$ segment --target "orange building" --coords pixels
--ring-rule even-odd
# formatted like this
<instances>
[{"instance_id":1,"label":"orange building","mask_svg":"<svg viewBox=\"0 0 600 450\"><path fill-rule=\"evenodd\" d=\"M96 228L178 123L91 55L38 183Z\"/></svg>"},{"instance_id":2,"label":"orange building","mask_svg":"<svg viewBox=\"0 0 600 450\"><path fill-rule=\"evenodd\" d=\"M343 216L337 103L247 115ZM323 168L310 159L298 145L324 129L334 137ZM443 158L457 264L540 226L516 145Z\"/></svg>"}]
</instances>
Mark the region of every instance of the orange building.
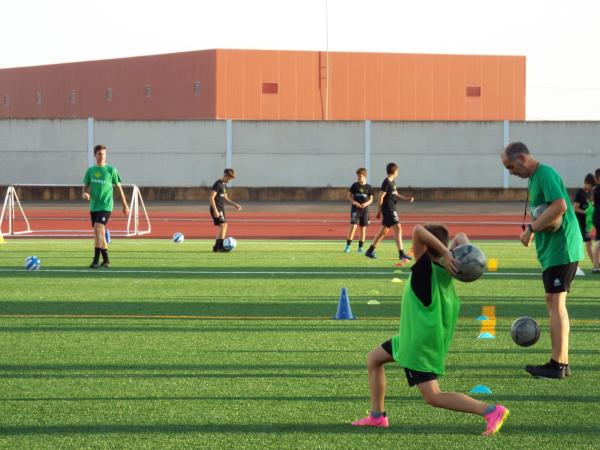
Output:
<instances>
[{"instance_id":1,"label":"orange building","mask_svg":"<svg viewBox=\"0 0 600 450\"><path fill-rule=\"evenodd\" d=\"M0 118L83 118L137 120L216 119L255 120L368 120L439 121L525 120L525 56L433 55L417 54L236 50L211 50L0 70Z\"/></svg>"}]
</instances>

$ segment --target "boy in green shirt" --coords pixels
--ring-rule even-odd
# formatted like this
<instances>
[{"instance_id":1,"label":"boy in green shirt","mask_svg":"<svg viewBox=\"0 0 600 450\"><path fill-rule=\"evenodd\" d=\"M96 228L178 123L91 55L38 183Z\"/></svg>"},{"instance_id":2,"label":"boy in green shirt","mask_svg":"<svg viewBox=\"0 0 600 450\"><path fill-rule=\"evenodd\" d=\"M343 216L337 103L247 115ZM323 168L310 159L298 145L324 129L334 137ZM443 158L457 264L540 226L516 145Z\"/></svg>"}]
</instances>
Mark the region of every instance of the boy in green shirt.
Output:
<instances>
[{"instance_id":1,"label":"boy in green shirt","mask_svg":"<svg viewBox=\"0 0 600 450\"><path fill-rule=\"evenodd\" d=\"M386 382L384 364L394 361L404 368L409 386L417 386L425 401L431 406L483 416L488 424L483 436L490 436L498 431L509 413L503 405L488 405L463 394L441 392L436 378L445 373L445 359L451 343L460 307L460 301L455 291L452 275L456 273L455 262L450 249L469 242L465 234L459 233L448 247L449 237L447 228L438 224L430 224L423 226L417 225L413 231L413 248L415 261L403 295L399 334L369 352L367 363L372 409L367 417L352 423L353 426L390 427L384 408L384 401Z\"/></svg>"},{"instance_id":2,"label":"boy in green shirt","mask_svg":"<svg viewBox=\"0 0 600 450\"><path fill-rule=\"evenodd\" d=\"M121 185L121 179L116 169L110 166L106 165L106 146L97 144L94 148L94 154L96 161L96 165L87 169L83 179L83 191L82 195L83 199L90 202L90 213L92 225L94 229L94 257L90 268L106 267L110 267L110 263L107 250L106 233L106 227L113 209L113 186L116 186L120 194L122 205L122 210L125 215L129 215L129 208L123 191ZM104 262L100 266L99 259L101 253Z\"/></svg>"},{"instance_id":3,"label":"boy in green shirt","mask_svg":"<svg viewBox=\"0 0 600 450\"><path fill-rule=\"evenodd\" d=\"M543 164L533 158L525 144L517 141L508 145L501 155L504 166L512 175L529 179L528 194L529 203L532 210L536 207L544 204L548 206L537 219L524 227L519 239L527 248L535 238L537 257L543 269L543 279L546 303L549 314L552 349L550 361L543 365L526 365L525 370L533 376L538 377L559 379L570 375L568 348L570 323L566 303L567 294L578 267L578 263L583 257L582 245L583 241L573 207L561 177L553 168Z\"/></svg>"}]
</instances>

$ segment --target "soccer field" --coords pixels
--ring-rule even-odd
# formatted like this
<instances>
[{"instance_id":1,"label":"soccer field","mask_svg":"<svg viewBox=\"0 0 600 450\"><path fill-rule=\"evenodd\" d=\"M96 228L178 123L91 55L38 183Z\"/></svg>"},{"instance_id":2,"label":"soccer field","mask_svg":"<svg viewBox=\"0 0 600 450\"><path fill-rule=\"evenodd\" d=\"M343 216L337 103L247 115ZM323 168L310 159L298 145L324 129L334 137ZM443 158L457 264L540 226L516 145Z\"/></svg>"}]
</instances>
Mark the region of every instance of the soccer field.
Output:
<instances>
[{"instance_id":1,"label":"soccer field","mask_svg":"<svg viewBox=\"0 0 600 450\"><path fill-rule=\"evenodd\" d=\"M389 240L378 250L379 260L369 260L358 253L342 254L343 241L240 241L237 250L228 254L209 253L212 242L189 240L182 244L153 240L116 240L111 246L112 269L87 270L91 257L91 240L12 240L0 245L0 335L2 351L0 366L0 446L7 448L358 448L598 448L600 437L600 394L597 374L600 368L600 278L589 274L575 279L568 301L571 323L571 362L573 376L564 380L535 380L523 371L524 364L547 362L550 345L542 282L534 251L514 242L489 241L477 243L489 257L499 259L499 271L470 284L456 283L463 307L447 363L447 374L440 383L443 390L465 392L480 383L494 391L480 400L503 403L512 412L499 434L487 439L478 435L486 428L481 417L435 409L423 403L416 389L407 386L403 370L388 364L387 408L390 429L356 429L348 424L364 415L370 405L365 363L368 351L397 332L400 301L409 269L395 267L397 253ZM532 348L518 348L509 337L511 320L523 315L534 316L542 325L542 339ZM496 306L496 339L477 340L481 325L475 320L485 306ZM341 288L347 288L353 312L360 320L333 321ZM40 272L26 272L22 265L27 255L38 255L43 263ZM367 305L368 300L378 300L380 305ZM396 276L404 283L390 282Z\"/></svg>"}]
</instances>

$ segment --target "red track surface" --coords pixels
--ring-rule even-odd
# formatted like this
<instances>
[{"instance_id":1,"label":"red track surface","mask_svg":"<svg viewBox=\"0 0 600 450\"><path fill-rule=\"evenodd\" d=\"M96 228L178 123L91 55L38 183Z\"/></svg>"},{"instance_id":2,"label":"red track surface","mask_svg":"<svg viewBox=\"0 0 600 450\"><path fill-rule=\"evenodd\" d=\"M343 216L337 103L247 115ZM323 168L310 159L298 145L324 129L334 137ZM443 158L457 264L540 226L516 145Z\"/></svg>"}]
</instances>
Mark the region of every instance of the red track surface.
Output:
<instances>
[{"instance_id":1,"label":"red track surface","mask_svg":"<svg viewBox=\"0 0 600 450\"><path fill-rule=\"evenodd\" d=\"M345 239L348 228L348 213L239 212L228 212L229 229L227 234L240 238L259 238L270 239L275 238L308 239ZM472 238L485 239L506 239L517 238L520 232L521 215L461 214L407 214L401 216L404 237L408 238L415 223L439 222L446 224L452 234L462 230ZM176 231L182 232L187 238L214 238L216 230L207 212L162 211L150 214L152 233L143 237L156 238L170 237ZM34 233L28 236L81 234L91 232L89 216L79 210L28 210L27 215ZM126 220L120 211L114 210L109 227L114 236L126 229ZM373 217L367 233L368 239L372 238L379 228L380 222ZM22 228L22 221L17 221L17 230ZM2 230L7 233L6 223L2 223ZM145 224L141 223L141 228L145 228Z\"/></svg>"}]
</instances>

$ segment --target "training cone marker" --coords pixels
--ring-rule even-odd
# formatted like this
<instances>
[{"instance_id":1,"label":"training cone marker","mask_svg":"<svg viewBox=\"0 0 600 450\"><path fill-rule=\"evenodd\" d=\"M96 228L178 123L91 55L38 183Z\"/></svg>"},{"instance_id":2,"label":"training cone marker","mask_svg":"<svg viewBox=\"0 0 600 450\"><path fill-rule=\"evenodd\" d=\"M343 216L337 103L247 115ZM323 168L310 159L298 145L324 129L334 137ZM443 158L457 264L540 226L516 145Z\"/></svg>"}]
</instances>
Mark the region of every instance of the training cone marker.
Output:
<instances>
[{"instance_id":1,"label":"training cone marker","mask_svg":"<svg viewBox=\"0 0 600 450\"><path fill-rule=\"evenodd\" d=\"M342 288L339 299L337 311L335 317L332 319L339 320L351 320L356 318L352 313L350 303L347 292L346 288Z\"/></svg>"},{"instance_id":2,"label":"training cone marker","mask_svg":"<svg viewBox=\"0 0 600 450\"><path fill-rule=\"evenodd\" d=\"M498 269L498 260L496 259L490 258L487 263L487 267L488 271L492 272L496 272Z\"/></svg>"},{"instance_id":3,"label":"training cone marker","mask_svg":"<svg viewBox=\"0 0 600 450\"><path fill-rule=\"evenodd\" d=\"M579 267L578 267L576 272L575 275L578 276L585 276L585 272Z\"/></svg>"},{"instance_id":4,"label":"training cone marker","mask_svg":"<svg viewBox=\"0 0 600 450\"><path fill-rule=\"evenodd\" d=\"M489 320L489 318L487 316L483 315L479 316L474 320L478 321L482 321Z\"/></svg>"},{"instance_id":5,"label":"training cone marker","mask_svg":"<svg viewBox=\"0 0 600 450\"><path fill-rule=\"evenodd\" d=\"M476 385L476 386L472 388L469 392L469 393L480 394L492 394L492 393L491 389L484 385Z\"/></svg>"},{"instance_id":6,"label":"training cone marker","mask_svg":"<svg viewBox=\"0 0 600 450\"><path fill-rule=\"evenodd\" d=\"M378 295L381 293L377 290L374 289L368 292L370 293L368 294L373 295Z\"/></svg>"},{"instance_id":7,"label":"training cone marker","mask_svg":"<svg viewBox=\"0 0 600 450\"><path fill-rule=\"evenodd\" d=\"M402 283L402 280L398 278L394 278L390 281L392 281L392 283Z\"/></svg>"},{"instance_id":8,"label":"training cone marker","mask_svg":"<svg viewBox=\"0 0 600 450\"><path fill-rule=\"evenodd\" d=\"M371 305L380 305L380 302L376 300L371 300L366 304Z\"/></svg>"},{"instance_id":9,"label":"training cone marker","mask_svg":"<svg viewBox=\"0 0 600 450\"><path fill-rule=\"evenodd\" d=\"M0 244L3 244L4 242L3 234L0 232Z\"/></svg>"},{"instance_id":10,"label":"training cone marker","mask_svg":"<svg viewBox=\"0 0 600 450\"><path fill-rule=\"evenodd\" d=\"M488 332L483 332L479 334L478 339L495 339L495 336L492 334Z\"/></svg>"}]
</instances>

